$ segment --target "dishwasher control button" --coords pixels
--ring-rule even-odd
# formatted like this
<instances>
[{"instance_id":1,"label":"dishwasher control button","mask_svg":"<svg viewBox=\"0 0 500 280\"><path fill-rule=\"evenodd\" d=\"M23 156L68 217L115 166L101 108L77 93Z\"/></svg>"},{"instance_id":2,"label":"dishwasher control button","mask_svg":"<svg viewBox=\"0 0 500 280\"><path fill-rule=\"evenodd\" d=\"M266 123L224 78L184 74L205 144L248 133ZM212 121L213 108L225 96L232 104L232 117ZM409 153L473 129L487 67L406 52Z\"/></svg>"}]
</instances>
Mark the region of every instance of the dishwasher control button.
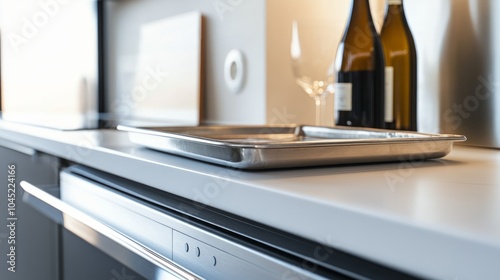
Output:
<instances>
[{"instance_id":1,"label":"dishwasher control button","mask_svg":"<svg viewBox=\"0 0 500 280\"><path fill-rule=\"evenodd\" d=\"M189 244L187 243L186 242L184 246L185 252L189 252Z\"/></svg>"},{"instance_id":2,"label":"dishwasher control button","mask_svg":"<svg viewBox=\"0 0 500 280\"><path fill-rule=\"evenodd\" d=\"M216 266L217 262L217 260L215 256L213 256L213 266Z\"/></svg>"},{"instance_id":3,"label":"dishwasher control button","mask_svg":"<svg viewBox=\"0 0 500 280\"><path fill-rule=\"evenodd\" d=\"M200 257L201 253L201 251L199 247L196 248L196 253L197 257Z\"/></svg>"}]
</instances>

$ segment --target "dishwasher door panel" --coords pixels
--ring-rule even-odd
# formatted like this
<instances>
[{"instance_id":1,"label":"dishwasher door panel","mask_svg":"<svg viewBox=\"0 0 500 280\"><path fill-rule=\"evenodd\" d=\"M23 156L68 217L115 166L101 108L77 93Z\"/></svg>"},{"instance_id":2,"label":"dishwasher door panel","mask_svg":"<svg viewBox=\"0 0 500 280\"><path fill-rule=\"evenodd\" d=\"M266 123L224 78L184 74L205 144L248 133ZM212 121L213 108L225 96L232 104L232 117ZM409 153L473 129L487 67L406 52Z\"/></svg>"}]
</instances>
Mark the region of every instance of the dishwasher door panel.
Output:
<instances>
[{"instance_id":1,"label":"dishwasher door panel","mask_svg":"<svg viewBox=\"0 0 500 280\"><path fill-rule=\"evenodd\" d=\"M62 226L66 229L87 242L96 248L104 252L124 265L126 269L130 269L147 279L180 279L191 280L202 279L181 267L139 242L127 236L123 233L103 223L97 219L83 212L59 199L59 187L46 187L42 188L36 187L25 181L20 184L25 192L23 199L24 201ZM84 255L92 251L77 251L78 246L74 246L74 250L70 252L66 251L67 255L72 257L71 262L82 258L86 261L93 258L98 261L100 255ZM124 270L112 268L109 273L123 276ZM69 271L70 267L65 267L64 273L77 274L75 271ZM71 242L67 244L63 242L71 240L63 240L62 247L73 246ZM102 279L114 279L105 275L98 275ZM87 268L92 271L92 266ZM64 266L64 258L62 261Z\"/></svg>"},{"instance_id":2,"label":"dishwasher door panel","mask_svg":"<svg viewBox=\"0 0 500 280\"><path fill-rule=\"evenodd\" d=\"M60 187L38 188L25 181L20 184L27 193L24 198L26 202L64 227L62 244L64 256L69 260L63 259L65 275L84 273L93 279L100 276L89 274L84 265L78 263L78 259L83 259L91 271L93 265L107 279L120 279L121 275L133 277L137 274L147 279L279 279L309 279L331 279L287 261L276 255L270 255L254 248L243 241L237 241L231 238L227 239L225 233L217 234L208 229L209 225L196 223L181 216L177 213L122 192L112 187L113 183L105 180L99 182L71 172L72 168L60 172ZM94 249L99 249L119 262L109 262L109 265L103 265ZM75 241L74 234L96 248L84 248Z\"/></svg>"}]
</instances>

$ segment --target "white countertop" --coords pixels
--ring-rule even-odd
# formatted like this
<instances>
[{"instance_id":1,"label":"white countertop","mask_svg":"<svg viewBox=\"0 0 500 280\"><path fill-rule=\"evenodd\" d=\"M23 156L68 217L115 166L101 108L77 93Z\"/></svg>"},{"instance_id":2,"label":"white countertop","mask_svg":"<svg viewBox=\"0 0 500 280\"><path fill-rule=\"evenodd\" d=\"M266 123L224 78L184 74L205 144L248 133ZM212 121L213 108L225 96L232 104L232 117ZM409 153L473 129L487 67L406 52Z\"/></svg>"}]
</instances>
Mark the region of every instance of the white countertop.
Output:
<instances>
[{"instance_id":1,"label":"white countertop","mask_svg":"<svg viewBox=\"0 0 500 280\"><path fill-rule=\"evenodd\" d=\"M443 159L416 163L394 163L251 172L240 171L203 163L138 147L129 142L126 133L115 131L59 131L16 124L0 121L0 146L3 139L61 157L123 177L257 221L412 274L438 279L497 279L500 271L500 150L456 146L450 155Z\"/></svg>"}]
</instances>

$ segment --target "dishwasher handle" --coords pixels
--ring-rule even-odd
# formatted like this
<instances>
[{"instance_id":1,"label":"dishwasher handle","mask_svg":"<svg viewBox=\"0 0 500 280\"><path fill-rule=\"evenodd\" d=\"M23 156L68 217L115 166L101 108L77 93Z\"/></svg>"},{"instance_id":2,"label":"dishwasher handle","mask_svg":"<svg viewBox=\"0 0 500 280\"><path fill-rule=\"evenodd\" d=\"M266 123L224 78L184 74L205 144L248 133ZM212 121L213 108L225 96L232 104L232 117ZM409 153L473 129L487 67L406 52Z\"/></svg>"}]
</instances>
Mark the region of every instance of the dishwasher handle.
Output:
<instances>
[{"instance_id":1,"label":"dishwasher handle","mask_svg":"<svg viewBox=\"0 0 500 280\"><path fill-rule=\"evenodd\" d=\"M149 279L173 279L196 280L200 278L168 259L151 250L142 244L135 241L88 215L77 209L69 205L55 196L23 180L20 184L25 192L23 198L25 202L81 238L106 252L114 252L125 260L126 264L137 272L142 274Z\"/></svg>"}]
</instances>

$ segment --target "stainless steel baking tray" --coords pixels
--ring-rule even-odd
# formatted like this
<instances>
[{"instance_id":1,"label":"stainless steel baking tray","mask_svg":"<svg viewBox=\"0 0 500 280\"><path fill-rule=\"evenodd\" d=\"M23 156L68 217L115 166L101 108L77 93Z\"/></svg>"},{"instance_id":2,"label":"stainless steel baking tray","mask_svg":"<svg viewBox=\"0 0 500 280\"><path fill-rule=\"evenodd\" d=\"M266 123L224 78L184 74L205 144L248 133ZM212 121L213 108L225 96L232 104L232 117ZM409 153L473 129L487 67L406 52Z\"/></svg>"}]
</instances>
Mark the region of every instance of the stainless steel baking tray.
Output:
<instances>
[{"instance_id":1,"label":"stainless steel baking tray","mask_svg":"<svg viewBox=\"0 0 500 280\"><path fill-rule=\"evenodd\" d=\"M343 127L321 127L302 125L284 125L282 126L207 126L185 127L147 127L141 128L122 126L118 126L119 130L129 132L129 137L132 142L153 149L217 164L244 169L261 169L360 163L396 161L416 161L443 157L451 151L454 142L467 140L465 136L457 135L427 134L386 130Z\"/></svg>"}]
</instances>

